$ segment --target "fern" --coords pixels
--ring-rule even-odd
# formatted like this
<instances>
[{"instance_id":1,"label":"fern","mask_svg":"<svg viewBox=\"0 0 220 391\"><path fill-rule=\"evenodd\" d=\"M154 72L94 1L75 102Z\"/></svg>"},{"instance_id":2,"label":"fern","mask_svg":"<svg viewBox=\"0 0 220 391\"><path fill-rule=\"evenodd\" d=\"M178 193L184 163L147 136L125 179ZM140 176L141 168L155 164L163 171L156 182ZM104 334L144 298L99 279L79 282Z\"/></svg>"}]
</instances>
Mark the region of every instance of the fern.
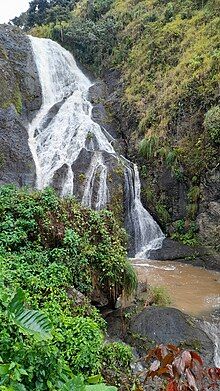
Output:
<instances>
[{"instance_id":1,"label":"fern","mask_svg":"<svg viewBox=\"0 0 220 391\"><path fill-rule=\"evenodd\" d=\"M9 317L24 333L32 335L37 338L41 340L45 340L46 339L51 338L51 331L52 327L50 322L46 315L41 312L37 310L30 310L25 308L24 304L25 296L23 291L19 288L11 301L8 306L8 313Z\"/></svg>"}]
</instances>

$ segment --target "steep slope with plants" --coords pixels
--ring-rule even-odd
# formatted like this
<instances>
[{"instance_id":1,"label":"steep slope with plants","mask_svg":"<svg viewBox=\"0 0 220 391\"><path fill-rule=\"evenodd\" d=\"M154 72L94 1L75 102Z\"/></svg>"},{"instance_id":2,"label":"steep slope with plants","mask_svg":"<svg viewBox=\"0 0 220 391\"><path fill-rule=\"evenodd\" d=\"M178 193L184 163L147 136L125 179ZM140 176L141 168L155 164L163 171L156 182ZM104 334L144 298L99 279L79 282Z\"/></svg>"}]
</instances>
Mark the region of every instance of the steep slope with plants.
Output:
<instances>
[{"instance_id":1,"label":"steep slope with plants","mask_svg":"<svg viewBox=\"0 0 220 391\"><path fill-rule=\"evenodd\" d=\"M115 374L110 381L117 383L121 371L129 377L129 366L132 356L130 348L122 344L105 343L105 322L97 309L90 304L91 299L102 305L108 303L113 304L122 291L129 293L136 287L136 276L131 266L126 260L125 251L123 247L124 233L115 222L110 212L95 212L82 207L73 199L59 199L52 190L47 189L43 192L31 192L24 190L18 190L12 186L1 186L0 193L0 316L1 321L0 336L0 390L72 390L77 384L83 391L82 374L87 382L101 383L107 369ZM97 390L102 390L101 385Z\"/></svg>"},{"instance_id":2,"label":"steep slope with plants","mask_svg":"<svg viewBox=\"0 0 220 391\"><path fill-rule=\"evenodd\" d=\"M112 113L117 121L120 132L125 141L128 156L138 161L141 169L143 188L143 199L145 203L166 231L174 238L193 245L201 241L218 250L220 209L219 202L220 175L219 170L219 137L220 127L219 90L220 56L219 51L220 35L219 0L209 1L179 1L135 0L53 1L41 1L33 0L27 14L13 21L19 25L24 24L34 35L51 37L70 49L79 60L96 74L105 79L111 93L106 103L107 111ZM119 72L112 72L115 68Z\"/></svg>"}]
</instances>

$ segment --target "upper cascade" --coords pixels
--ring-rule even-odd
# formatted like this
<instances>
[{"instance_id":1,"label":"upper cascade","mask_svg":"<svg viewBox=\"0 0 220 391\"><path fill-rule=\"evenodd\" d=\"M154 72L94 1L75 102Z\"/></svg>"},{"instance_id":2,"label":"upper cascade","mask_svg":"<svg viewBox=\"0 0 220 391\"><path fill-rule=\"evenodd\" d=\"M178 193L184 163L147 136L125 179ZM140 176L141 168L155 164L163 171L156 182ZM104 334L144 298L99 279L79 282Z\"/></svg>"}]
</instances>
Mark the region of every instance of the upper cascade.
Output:
<instances>
[{"instance_id":1,"label":"upper cascade","mask_svg":"<svg viewBox=\"0 0 220 391\"><path fill-rule=\"evenodd\" d=\"M112 137L92 119L92 106L87 97L92 83L78 67L72 55L57 43L49 39L37 38L29 36L31 43L42 89L42 106L29 127L29 144L36 167L36 187L40 189L53 184L56 177L61 181L59 191L62 196L78 193L74 174L80 158L83 174L83 191L80 197L83 204L98 210L105 208L111 200L109 171L113 160L120 164L124 173L123 177L125 226L130 236L132 243L132 255L141 258L147 258L152 250L161 248L164 236L160 228L141 203L139 174L137 167L118 154L117 154L112 145Z\"/></svg>"}]
</instances>

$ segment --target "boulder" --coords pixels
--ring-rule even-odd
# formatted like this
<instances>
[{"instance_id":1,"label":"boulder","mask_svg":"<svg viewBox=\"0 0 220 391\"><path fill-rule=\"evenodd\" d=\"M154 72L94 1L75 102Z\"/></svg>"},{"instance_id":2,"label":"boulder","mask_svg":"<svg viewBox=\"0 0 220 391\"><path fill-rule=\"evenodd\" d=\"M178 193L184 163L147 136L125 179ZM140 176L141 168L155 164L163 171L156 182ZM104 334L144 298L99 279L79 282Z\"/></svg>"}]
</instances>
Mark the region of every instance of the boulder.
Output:
<instances>
[{"instance_id":1,"label":"boulder","mask_svg":"<svg viewBox=\"0 0 220 391\"><path fill-rule=\"evenodd\" d=\"M213 343L206 333L201 330L197 322L187 315L184 314L180 311L174 308L156 307L145 308L141 313L132 318L130 325L130 333L140 336L158 344L167 344L171 343L177 345L181 345L192 350L198 349L205 361L207 365L213 365L214 347Z\"/></svg>"},{"instance_id":2,"label":"boulder","mask_svg":"<svg viewBox=\"0 0 220 391\"><path fill-rule=\"evenodd\" d=\"M161 249L151 251L149 258L153 260L165 260L163 261L171 260L191 264L194 266L204 267L211 270L220 270L220 257L218 253L214 252L210 248L199 246L189 246L177 241L173 240L169 238L166 238ZM218 223L216 221L216 227L211 226L210 231L210 236L212 232L218 231L219 227ZM205 232L207 232L209 228L205 227ZM201 221L204 223L204 220ZM205 218L203 215L203 219Z\"/></svg>"}]
</instances>

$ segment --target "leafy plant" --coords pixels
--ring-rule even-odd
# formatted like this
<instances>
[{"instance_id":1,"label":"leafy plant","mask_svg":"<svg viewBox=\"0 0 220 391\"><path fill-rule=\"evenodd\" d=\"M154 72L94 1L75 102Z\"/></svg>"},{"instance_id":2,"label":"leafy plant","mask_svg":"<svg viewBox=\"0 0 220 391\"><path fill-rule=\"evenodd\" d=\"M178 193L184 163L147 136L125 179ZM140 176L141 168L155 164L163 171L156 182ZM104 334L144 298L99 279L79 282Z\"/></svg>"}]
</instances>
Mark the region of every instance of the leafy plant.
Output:
<instances>
[{"instance_id":1,"label":"leafy plant","mask_svg":"<svg viewBox=\"0 0 220 391\"><path fill-rule=\"evenodd\" d=\"M209 134L211 138L214 143L219 144L220 142L220 106L214 106L207 112L205 116L204 125Z\"/></svg>"},{"instance_id":2,"label":"leafy plant","mask_svg":"<svg viewBox=\"0 0 220 391\"><path fill-rule=\"evenodd\" d=\"M171 299L165 287L160 286L158 287L150 287L149 294L148 293L149 298L148 300L153 304L157 306L167 306L171 304Z\"/></svg>"},{"instance_id":3,"label":"leafy plant","mask_svg":"<svg viewBox=\"0 0 220 391\"><path fill-rule=\"evenodd\" d=\"M17 292L9 304L7 308L8 315L19 328L23 332L32 335L37 338L42 340L46 339L51 338L51 334L52 326L47 316L37 310L26 309L24 305L25 296L24 291L18 288Z\"/></svg>"},{"instance_id":4,"label":"leafy plant","mask_svg":"<svg viewBox=\"0 0 220 391\"><path fill-rule=\"evenodd\" d=\"M79 376L76 376L71 380L67 382L61 387L60 391L117 391L117 388L113 386L107 386L105 383L91 384L90 385L86 384L82 375L77 375ZM92 378L88 379L88 382L91 381L96 383L96 380L100 381L98 376Z\"/></svg>"},{"instance_id":5,"label":"leafy plant","mask_svg":"<svg viewBox=\"0 0 220 391\"><path fill-rule=\"evenodd\" d=\"M140 146L140 153L148 159L148 160L152 158L154 155L156 151L158 144L158 137L156 136L151 136L150 138L146 137L141 141Z\"/></svg>"},{"instance_id":6,"label":"leafy plant","mask_svg":"<svg viewBox=\"0 0 220 391\"><path fill-rule=\"evenodd\" d=\"M145 361L153 360L149 370L147 371L146 378L158 376L167 380L166 391L205 391L209 389L213 389L218 390L220 383L220 368L204 368L202 359L196 352L183 350L173 345L161 345L149 351Z\"/></svg>"},{"instance_id":7,"label":"leafy plant","mask_svg":"<svg viewBox=\"0 0 220 391\"><path fill-rule=\"evenodd\" d=\"M0 391L18 390L27 391L57 391L73 380L76 373L83 373L85 387L95 387L95 383L88 384L90 375L97 376L100 389L106 386L100 376L102 370L104 358L103 354L105 323L98 310L90 304L89 297L93 289L103 289L110 301L112 293L115 301L123 290L130 293L135 286L136 276L131 266L127 261L124 246L124 231L119 228L110 212L104 211L97 213L81 206L72 198L60 199L51 188L41 192L25 189L17 189L13 186L0 187L0 325ZM11 292L16 292L15 296L11 299ZM51 330L49 318L54 326Z\"/></svg>"}]
</instances>

